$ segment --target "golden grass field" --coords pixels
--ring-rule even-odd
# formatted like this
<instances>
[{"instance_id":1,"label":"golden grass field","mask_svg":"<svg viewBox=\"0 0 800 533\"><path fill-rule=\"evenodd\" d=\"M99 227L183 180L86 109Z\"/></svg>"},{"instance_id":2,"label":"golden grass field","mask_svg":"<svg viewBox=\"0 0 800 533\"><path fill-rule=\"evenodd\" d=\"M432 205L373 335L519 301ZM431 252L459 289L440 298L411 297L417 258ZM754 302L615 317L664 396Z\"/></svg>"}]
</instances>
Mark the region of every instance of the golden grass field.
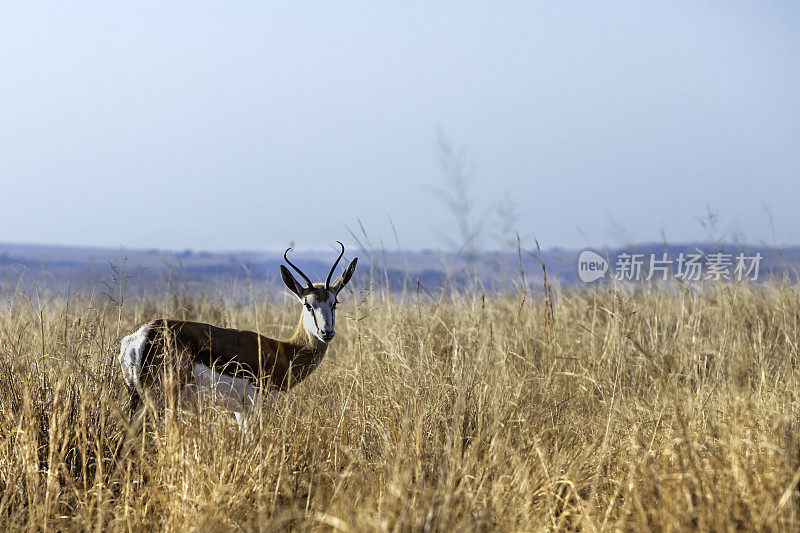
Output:
<instances>
[{"instance_id":1,"label":"golden grass field","mask_svg":"<svg viewBox=\"0 0 800 533\"><path fill-rule=\"evenodd\" d=\"M56 295L37 299L10 292L0 304L0 529L195 530L509 530L800 529L800 428L799 396L800 288L789 284L756 285L725 284L700 290L598 290L554 295L552 311L540 294L482 295L478 290L441 296L411 293L378 296L368 292L342 294L335 339L319 369L276 404L258 412L252 430L242 437L231 414L206 405L198 413L153 416L125 454L127 396L115 362L120 337L157 315L198 320L287 338L300 316L298 305L257 298L242 307L209 297L188 297L181 290L137 300L130 297L123 304Z\"/></svg>"}]
</instances>

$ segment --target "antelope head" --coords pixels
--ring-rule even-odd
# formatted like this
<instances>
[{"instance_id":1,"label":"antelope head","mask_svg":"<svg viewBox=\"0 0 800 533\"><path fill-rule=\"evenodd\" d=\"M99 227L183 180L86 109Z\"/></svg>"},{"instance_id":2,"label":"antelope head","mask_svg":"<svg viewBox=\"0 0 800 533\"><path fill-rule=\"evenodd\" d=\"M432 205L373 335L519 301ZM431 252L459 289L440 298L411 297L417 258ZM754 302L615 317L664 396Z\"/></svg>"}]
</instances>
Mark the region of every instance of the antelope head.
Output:
<instances>
[{"instance_id":1,"label":"antelope head","mask_svg":"<svg viewBox=\"0 0 800 533\"><path fill-rule=\"evenodd\" d=\"M331 284L331 279L338 264L344 253L344 246L341 242L337 241L341 247L341 252L330 271L324 283L314 283L296 266L288 259L287 255L291 248L287 249L284 254L284 258L287 264L293 268L305 282L305 287L297 281L285 265L280 266L282 280L292 293L296 295L303 306L303 327L310 337L314 337L325 344L329 342L335 337L335 313L338 302L337 295L351 279L356 268L357 258L353 259L342 274Z\"/></svg>"}]
</instances>

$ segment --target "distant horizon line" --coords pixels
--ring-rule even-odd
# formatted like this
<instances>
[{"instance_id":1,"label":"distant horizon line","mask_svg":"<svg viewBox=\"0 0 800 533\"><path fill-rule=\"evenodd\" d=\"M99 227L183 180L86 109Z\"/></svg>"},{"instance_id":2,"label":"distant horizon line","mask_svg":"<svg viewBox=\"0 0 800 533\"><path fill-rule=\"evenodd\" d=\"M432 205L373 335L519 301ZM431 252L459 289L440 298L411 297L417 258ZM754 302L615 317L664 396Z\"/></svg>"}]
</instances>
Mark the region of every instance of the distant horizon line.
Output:
<instances>
[{"instance_id":1,"label":"distant horizon line","mask_svg":"<svg viewBox=\"0 0 800 533\"><path fill-rule=\"evenodd\" d=\"M255 254L274 253L282 255L286 249L282 247L268 247L244 249L204 249L191 247L179 248L169 248L153 246L132 246L122 245L118 246L6 241L0 239L0 254L6 246L14 248L46 248L97 251L128 251L144 253L184 254L188 252L192 254L212 254L216 255L233 254ZM659 240L650 240L613 245L609 244L577 246L567 246L555 245L541 248L546 251L616 250L630 248L672 246L694 246L757 247L775 250L800 248L800 243L790 244L785 243L779 244L723 241L694 240L666 242ZM462 255L463 251L427 247L415 248L379 248L363 248L369 251L380 251L388 253L400 253L404 252L453 254ZM325 253L336 249L332 247L294 247L293 252L299 254L310 254ZM517 248L487 248L474 251L479 254L516 253ZM535 250L535 246L522 246L523 251ZM362 250L360 246L351 246L352 249Z\"/></svg>"}]
</instances>

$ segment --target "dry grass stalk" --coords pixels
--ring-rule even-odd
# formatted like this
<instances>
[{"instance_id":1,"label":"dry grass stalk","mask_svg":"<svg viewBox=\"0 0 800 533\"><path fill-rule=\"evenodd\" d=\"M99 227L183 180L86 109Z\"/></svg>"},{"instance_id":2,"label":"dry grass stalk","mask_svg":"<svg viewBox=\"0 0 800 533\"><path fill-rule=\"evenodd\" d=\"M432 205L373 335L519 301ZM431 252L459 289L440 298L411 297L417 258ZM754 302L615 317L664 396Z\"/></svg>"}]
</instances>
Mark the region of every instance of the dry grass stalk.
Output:
<instances>
[{"instance_id":1,"label":"dry grass stalk","mask_svg":"<svg viewBox=\"0 0 800 533\"><path fill-rule=\"evenodd\" d=\"M320 369L273 408L261 410L250 432L242 437L230 415L207 406L197 413L151 419L126 453L125 394L114 360L119 335L155 315L176 316L191 309L191 318L283 335L294 326L295 309L264 301L242 307L203 296L164 294L156 300L127 299L123 305L106 307L73 295L68 306L58 296L36 303L19 294L6 295L0 318L0 529L228 529L287 528L337 530L471 530L762 529L795 530L800 526L798 344L800 340L800 292L795 285L721 286L702 292L636 292L618 295L602 290L560 295L557 316L548 297L519 313L520 294L488 297L465 292L440 301L421 295L347 298L340 313L339 333Z\"/></svg>"}]
</instances>

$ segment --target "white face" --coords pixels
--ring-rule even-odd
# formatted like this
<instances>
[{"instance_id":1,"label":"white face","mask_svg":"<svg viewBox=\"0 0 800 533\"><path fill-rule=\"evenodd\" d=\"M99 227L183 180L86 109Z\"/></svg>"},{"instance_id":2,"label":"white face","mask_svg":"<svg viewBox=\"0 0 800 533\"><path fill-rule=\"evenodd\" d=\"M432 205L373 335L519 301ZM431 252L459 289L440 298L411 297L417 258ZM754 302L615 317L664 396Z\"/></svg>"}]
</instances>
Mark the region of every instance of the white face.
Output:
<instances>
[{"instance_id":1,"label":"white face","mask_svg":"<svg viewBox=\"0 0 800 533\"><path fill-rule=\"evenodd\" d=\"M317 288L299 299L303 304L303 320L306 331L321 341L326 343L331 341L335 335L335 312L337 301L335 293L333 291L322 288Z\"/></svg>"}]
</instances>

